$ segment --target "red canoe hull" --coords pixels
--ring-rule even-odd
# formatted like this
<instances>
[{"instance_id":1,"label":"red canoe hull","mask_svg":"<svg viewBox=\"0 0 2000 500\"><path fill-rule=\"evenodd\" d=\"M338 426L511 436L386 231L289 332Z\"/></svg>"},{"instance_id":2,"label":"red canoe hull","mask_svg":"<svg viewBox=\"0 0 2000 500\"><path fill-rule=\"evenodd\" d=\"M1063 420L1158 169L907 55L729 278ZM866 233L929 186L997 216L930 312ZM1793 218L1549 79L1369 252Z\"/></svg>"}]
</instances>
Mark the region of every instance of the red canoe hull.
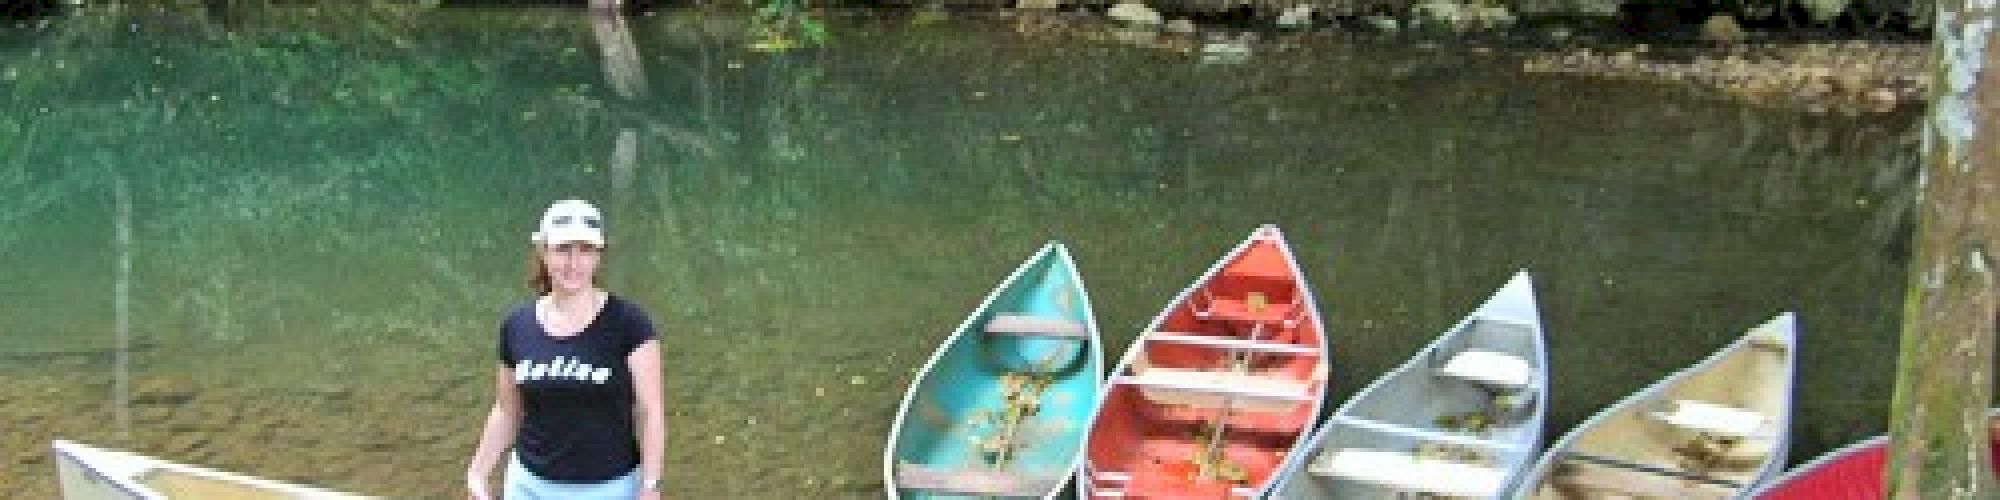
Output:
<instances>
[{"instance_id":1,"label":"red canoe hull","mask_svg":"<svg viewBox=\"0 0 2000 500\"><path fill-rule=\"evenodd\" d=\"M1883 498L1885 491L1883 473L1886 464L1887 440L1879 437L1833 456L1808 470L1768 486L1757 497L1764 500L1877 500ZM2000 455L2000 436L1995 436L1989 449L1996 455ZM1995 461L1996 472L2000 472L2000 461Z\"/></svg>"},{"instance_id":2,"label":"red canoe hull","mask_svg":"<svg viewBox=\"0 0 2000 500\"><path fill-rule=\"evenodd\" d=\"M1286 458L1308 433L1323 400L1327 365L1320 321L1310 294L1276 228L1267 227L1260 230L1172 304L1154 322L1147 332L1173 332L1159 336L1143 332L1117 372L1090 430L1083 483L1092 496L1117 491L1125 498L1166 499L1221 499L1264 490ZM1230 370L1256 377L1251 381L1270 381L1307 399L1212 406L1167 398L1150 386L1115 382L1148 371L1200 376ZM1202 476L1196 457L1204 456L1214 421L1225 423L1219 453L1233 471L1224 477ZM1249 341L1289 351L1250 354L1247 368L1229 368L1232 350L1199 341ZM1162 341L1167 336L1183 337L1181 342Z\"/></svg>"}]
</instances>

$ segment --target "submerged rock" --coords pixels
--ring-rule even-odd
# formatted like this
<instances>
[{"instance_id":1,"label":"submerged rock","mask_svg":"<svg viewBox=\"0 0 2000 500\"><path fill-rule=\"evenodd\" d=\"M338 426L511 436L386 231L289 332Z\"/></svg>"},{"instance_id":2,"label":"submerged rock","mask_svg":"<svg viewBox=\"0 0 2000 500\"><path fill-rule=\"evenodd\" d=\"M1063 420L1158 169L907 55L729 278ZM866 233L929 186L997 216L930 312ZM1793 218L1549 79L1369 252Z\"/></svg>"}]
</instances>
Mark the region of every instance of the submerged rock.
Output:
<instances>
[{"instance_id":1,"label":"submerged rock","mask_svg":"<svg viewBox=\"0 0 2000 500\"><path fill-rule=\"evenodd\" d=\"M1313 22L1314 9L1311 4L1299 4L1282 12L1277 18L1275 22L1278 28L1289 30L1300 30L1309 28Z\"/></svg>"},{"instance_id":2,"label":"submerged rock","mask_svg":"<svg viewBox=\"0 0 2000 500\"><path fill-rule=\"evenodd\" d=\"M1515 16L1505 7L1468 4L1446 0L1429 0L1412 7L1412 12L1427 23L1442 25L1457 31L1465 31L1481 29L1490 29L1508 26L1515 22Z\"/></svg>"},{"instance_id":3,"label":"submerged rock","mask_svg":"<svg viewBox=\"0 0 2000 500\"><path fill-rule=\"evenodd\" d=\"M1367 16L1362 19L1367 25L1377 30L1384 32L1393 33L1399 31L1402 27L1400 22L1393 17L1376 15L1378 16Z\"/></svg>"},{"instance_id":4,"label":"submerged rock","mask_svg":"<svg viewBox=\"0 0 2000 500\"><path fill-rule=\"evenodd\" d=\"M1140 3L1127 1L1116 4L1107 11L1107 17L1133 25L1154 26L1161 25L1164 21L1163 16L1156 11Z\"/></svg>"},{"instance_id":5,"label":"submerged rock","mask_svg":"<svg viewBox=\"0 0 2000 500\"><path fill-rule=\"evenodd\" d=\"M1701 31L1701 38L1710 42L1727 43L1734 43L1743 41L1748 35L1732 16L1725 14L1718 14L1709 18L1703 25Z\"/></svg>"},{"instance_id":6,"label":"submerged rock","mask_svg":"<svg viewBox=\"0 0 2000 500\"><path fill-rule=\"evenodd\" d=\"M1250 33L1244 33L1237 36L1218 34L1212 35L1208 41L1202 45L1200 63L1205 64L1238 64L1248 61L1252 52L1251 45L1254 40L1254 35Z\"/></svg>"}]
</instances>

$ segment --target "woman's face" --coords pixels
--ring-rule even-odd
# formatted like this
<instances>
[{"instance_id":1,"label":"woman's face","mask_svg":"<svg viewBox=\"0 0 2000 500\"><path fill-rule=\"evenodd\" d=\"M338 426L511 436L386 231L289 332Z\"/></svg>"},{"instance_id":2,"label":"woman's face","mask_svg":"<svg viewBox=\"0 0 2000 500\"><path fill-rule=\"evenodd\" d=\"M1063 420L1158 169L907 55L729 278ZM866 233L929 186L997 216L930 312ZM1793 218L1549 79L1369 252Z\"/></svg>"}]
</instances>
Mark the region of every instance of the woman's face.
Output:
<instances>
[{"instance_id":1,"label":"woman's face","mask_svg":"<svg viewBox=\"0 0 2000 500\"><path fill-rule=\"evenodd\" d=\"M584 242L563 242L544 245L541 250L541 257L543 264L549 275L551 288L556 291L565 292L574 292L586 290L593 286L594 278L603 251L602 247Z\"/></svg>"}]
</instances>

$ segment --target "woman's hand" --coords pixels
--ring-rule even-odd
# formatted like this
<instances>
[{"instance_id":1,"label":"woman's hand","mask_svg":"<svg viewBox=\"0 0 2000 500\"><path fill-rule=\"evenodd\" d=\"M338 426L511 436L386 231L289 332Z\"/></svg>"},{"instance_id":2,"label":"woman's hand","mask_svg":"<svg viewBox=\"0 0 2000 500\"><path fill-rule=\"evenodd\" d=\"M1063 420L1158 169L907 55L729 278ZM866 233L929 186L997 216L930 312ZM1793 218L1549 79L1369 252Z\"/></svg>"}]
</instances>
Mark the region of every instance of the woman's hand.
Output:
<instances>
[{"instance_id":1,"label":"woman's hand","mask_svg":"<svg viewBox=\"0 0 2000 500\"><path fill-rule=\"evenodd\" d=\"M468 492L467 496L468 500L492 500L493 498L488 491L488 486L486 481L469 477L467 478L466 487Z\"/></svg>"}]
</instances>

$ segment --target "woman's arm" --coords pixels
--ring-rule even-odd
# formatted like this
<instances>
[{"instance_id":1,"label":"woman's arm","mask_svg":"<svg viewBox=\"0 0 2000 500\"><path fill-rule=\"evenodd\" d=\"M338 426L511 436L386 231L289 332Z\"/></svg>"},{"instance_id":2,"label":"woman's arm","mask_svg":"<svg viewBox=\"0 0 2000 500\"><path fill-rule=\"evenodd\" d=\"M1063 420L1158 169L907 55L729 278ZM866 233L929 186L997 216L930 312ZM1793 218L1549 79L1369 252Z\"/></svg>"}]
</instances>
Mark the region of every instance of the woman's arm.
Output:
<instances>
[{"instance_id":1,"label":"woman's arm","mask_svg":"<svg viewBox=\"0 0 2000 500\"><path fill-rule=\"evenodd\" d=\"M514 381L511 370L503 363L498 368L495 381L495 399L484 426L479 443L466 472L466 485L472 498L480 500L494 498L488 493L489 479L494 468L512 445L520 422L521 408L518 389Z\"/></svg>"},{"instance_id":2,"label":"woman's arm","mask_svg":"<svg viewBox=\"0 0 2000 500\"><path fill-rule=\"evenodd\" d=\"M639 443L641 460L639 477L643 488L663 479L666 427L659 341L655 339L646 341L628 355L628 367L632 375L635 394ZM641 491L640 499L659 499L658 491Z\"/></svg>"}]
</instances>

